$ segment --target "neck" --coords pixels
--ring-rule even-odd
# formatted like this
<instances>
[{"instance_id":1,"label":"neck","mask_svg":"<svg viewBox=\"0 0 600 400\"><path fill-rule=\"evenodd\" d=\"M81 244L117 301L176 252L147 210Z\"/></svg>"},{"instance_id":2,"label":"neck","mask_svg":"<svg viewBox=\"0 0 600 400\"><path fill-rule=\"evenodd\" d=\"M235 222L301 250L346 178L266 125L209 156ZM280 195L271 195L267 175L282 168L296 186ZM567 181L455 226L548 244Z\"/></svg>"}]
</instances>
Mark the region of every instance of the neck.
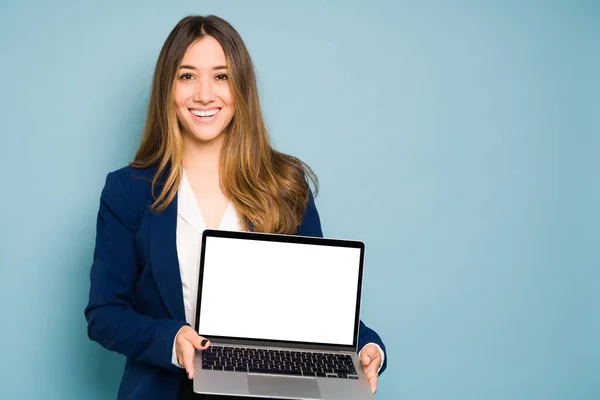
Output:
<instances>
[{"instance_id":1,"label":"neck","mask_svg":"<svg viewBox=\"0 0 600 400\"><path fill-rule=\"evenodd\" d=\"M210 141L206 142L191 139L184 136L183 139L183 167L187 170L202 171L207 172L214 171L218 171L220 166L220 155L223 142L223 135L219 135L218 137Z\"/></svg>"}]
</instances>

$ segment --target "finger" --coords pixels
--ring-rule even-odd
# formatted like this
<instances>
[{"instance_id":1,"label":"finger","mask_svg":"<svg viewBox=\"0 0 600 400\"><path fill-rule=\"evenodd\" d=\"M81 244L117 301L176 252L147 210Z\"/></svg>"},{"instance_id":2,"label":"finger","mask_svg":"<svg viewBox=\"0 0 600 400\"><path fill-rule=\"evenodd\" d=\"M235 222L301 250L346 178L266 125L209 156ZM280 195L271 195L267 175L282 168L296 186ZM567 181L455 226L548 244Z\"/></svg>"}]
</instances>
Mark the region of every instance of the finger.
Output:
<instances>
[{"instance_id":1,"label":"finger","mask_svg":"<svg viewBox=\"0 0 600 400\"><path fill-rule=\"evenodd\" d=\"M199 350L203 350L207 349L210 345L211 344L209 340L201 336L197 335L190 341L195 348Z\"/></svg>"},{"instance_id":2,"label":"finger","mask_svg":"<svg viewBox=\"0 0 600 400\"><path fill-rule=\"evenodd\" d=\"M379 353L378 352L375 354L369 354L370 359L371 361L369 365L368 364L369 368L372 368L378 370L381 365L381 357Z\"/></svg>"},{"instance_id":3,"label":"finger","mask_svg":"<svg viewBox=\"0 0 600 400\"><path fill-rule=\"evenodd\" d=\"M376 368L367 367L365 370L365 374L372 392L373 394L376 392L378 383L378 373Z\"/></svg>"},{"instance_id":4,"label":"finger","mask_svg":"<svg viewBox=\"0 0 600 400\"><path fill-rule=\"evenodd\" d=\"M377 376L378 376L378 372L380 367L380 358L376 358L372 360L370 364L363 366L364 371L367 376L367 378L370 378L373 374Z\"/></svg>"},{"instance_id":5,"label":"finger","mask_svg":"<svg viewBox=\"0 0 600 400\"><path fill-rule=\"evenodd\" d=\"M376 345L369 345L367 346L366 346L362 352L364 354L368 354L371 359L375 359L376 357L380 357L380 352Z\"/></svg>"},{"instance_id":6,"label":"finger","mask_svg":"<svg viewBox=\"0 0 600 400\"><path fill-rule=\"evenodd\" d=\"M376 392L378 383L378 373L381 362L381 358L379 352L377 348L373 349L369 345L369 348L366 348L361 361L363 362L363 368L373 394Z\"/></svg>"},{"instance_id":7,"label":"finger","mask_svg":"<svg viewBox=\"0 0 600 400\"><path fill-rule=\"evenodd\" d=\"M370 355L365 351L361 358L361 362L364 367L365 367L371 364L372 360Z\"/></svg>"},{"instance_id":8,"label":"finger","mask_svg":"<svg viewBox=\"0 0 600 400\"><path fill-rule=\"evenodd\" d=\"M195 348L200 350L204 350L210 346L210 341L207 339L203 337L198 335L196 331L192 329L190 329L186 332L185 337Z\"/></svg>"},{"instance_id":9,"label":"finger","mask_svg":"<svg viewBox=\"0 0 600 400\"><path fill-rule=\"evenodd\" d=\"M373 345L369 345L363 350L361 360L363 366L367 366L375 363L375 370L379 367L381 363L381 355L378 348Z\"/></svg>"},{"instance_id":10,"label":"finger","mask_svg":"<svg viewBox=\"0 0 600 400\"><path fill-rule=\"evenodd\" d=\"M183 350L182 351L183 365L185 369L189 379L192 379L194 375L194 359L195 351L193 347L193 346L188 345L181 349Z\"/></svg>"},{"instance_id":11,"label":"finger","mask_svg":"<svg viewBox=\"0 0 600 400\"><path fill-rule=\"evenodd\" d=\"M182 346L185 346L184 342L186 341L184 340L177 340L176 345L176 355L179 366L184 368L184 359L183 357Z\"/></svg>"},{"instance_id":12,"label":"finger","mask_svg":"<svg viewBox=\"0 0 600 400\"><path fill-rule=\"evenodd\" d=\"M378 374L375 372L371 371L369 375L371 376L368 379L369 385L373 394L375 394L377 389L378 381Z\"/></svg>"}]
</instances>

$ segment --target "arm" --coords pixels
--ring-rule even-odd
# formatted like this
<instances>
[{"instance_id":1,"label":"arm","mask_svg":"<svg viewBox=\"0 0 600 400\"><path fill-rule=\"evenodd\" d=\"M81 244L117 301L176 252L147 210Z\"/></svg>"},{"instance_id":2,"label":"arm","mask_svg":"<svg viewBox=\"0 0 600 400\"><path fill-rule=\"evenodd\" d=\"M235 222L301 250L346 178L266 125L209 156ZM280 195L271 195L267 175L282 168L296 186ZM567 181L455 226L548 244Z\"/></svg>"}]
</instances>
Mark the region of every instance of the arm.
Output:
<instances>
[{"instance_id":1,"label":"arm","mask_svg":"<svg viewBox=\"0 0 600 400\"><path fill-rule=\"evenodd\" d=\"M319 215L315 205L314 198L311 191L306 210L301 224L297 231L297 235L306 236L323 237ZM378 345L380 350L383 362L379 371L380 375L384 371L387 365L387 359L385 356L385 346L379 335L374 331L368 327L361 321L359 328L359 343L358 348L362 349L367 345L372 343Z\"/></svg>"},{"instance_id":2,"label":"arm","mask_svg":"<svg viewBox=\"0 0 600 400\"><path fill-rule=\"evenodd\" d=\"M186 323L170 319L156 319L136 313L132 308L134 291L140 275L135 246L134 235L140 212L131 201L117 176L113 172L107 176L105 187L102 192L98 216L96 244L90 277L91 285L88 305L85 310L85 315L88 322L88 336L107 349L124 355L129 358L170 369L178 369L171 362L174 337Z\"/></svg>"}]
</instances>

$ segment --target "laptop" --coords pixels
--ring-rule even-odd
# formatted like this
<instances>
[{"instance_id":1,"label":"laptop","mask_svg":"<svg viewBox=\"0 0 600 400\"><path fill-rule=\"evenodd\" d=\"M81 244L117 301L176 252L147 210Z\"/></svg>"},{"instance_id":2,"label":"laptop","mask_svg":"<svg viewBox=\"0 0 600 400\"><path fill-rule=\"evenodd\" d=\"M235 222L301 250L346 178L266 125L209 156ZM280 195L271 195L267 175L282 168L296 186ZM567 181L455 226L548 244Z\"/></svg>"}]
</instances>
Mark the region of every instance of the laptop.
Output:
<instances>
[{"instance_id":1,"label":"laptop","mask_svg":"<svg viewBox=\"0 0 600 400\"><path fill-rule=\"evenodd\" d=\"M355 241L272 234L207 230L203 232L195 328L198 333L212 341L208 350L196 351L193 387L195 393L231 396L284 399L361 400L374 399L357 354L360 302L364 253L364 243Z\"/></svg>"}]
</instances>

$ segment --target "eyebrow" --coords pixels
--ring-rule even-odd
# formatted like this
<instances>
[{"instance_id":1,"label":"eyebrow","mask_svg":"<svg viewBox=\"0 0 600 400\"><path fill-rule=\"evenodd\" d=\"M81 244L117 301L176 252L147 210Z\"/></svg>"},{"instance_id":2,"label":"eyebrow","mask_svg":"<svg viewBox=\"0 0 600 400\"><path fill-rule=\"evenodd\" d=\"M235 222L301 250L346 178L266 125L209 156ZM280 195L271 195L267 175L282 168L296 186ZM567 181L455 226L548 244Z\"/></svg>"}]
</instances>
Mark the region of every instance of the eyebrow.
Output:
<instances>
[{"instance_id":1,"label":"eyebrow","mask_svg":"<svg viewBox=\"0 0 600 400\"><path fill-rule=\"evenodd\" d=\"M181 64L180 69L189 69L196 70L196 67L195 67L191 65L182 65ZM221 65L220 66L216 66L211 69L215 70L226 70L227 68L227 66Z\"/></svg>"}]
</instances>

